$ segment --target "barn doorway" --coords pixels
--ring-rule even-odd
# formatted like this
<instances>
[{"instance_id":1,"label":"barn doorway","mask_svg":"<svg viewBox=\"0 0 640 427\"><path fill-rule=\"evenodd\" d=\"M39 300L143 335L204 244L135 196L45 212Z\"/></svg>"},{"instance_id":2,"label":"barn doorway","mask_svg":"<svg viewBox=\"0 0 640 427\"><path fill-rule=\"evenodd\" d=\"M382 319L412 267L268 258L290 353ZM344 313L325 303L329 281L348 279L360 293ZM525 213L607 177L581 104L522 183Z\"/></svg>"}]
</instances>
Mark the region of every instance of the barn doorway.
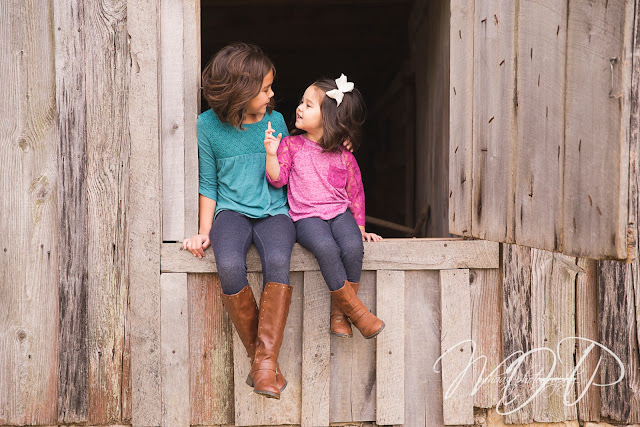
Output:
<instances>
[{"instance_id":1,"label":"barn doorway","mask_svg":"<svg viewBox=\"0 0 640 427\"><path fill-rule=\"evenodd\" d=\"M278 69L274 86L277 107L291 128L297 102L305 88L318 77L338 77L342 72L359 87L367 103L368 115L364 130L363 146L355 153L362 172L366 195L367 229L386 237L447 237L448 135L449 1L433 2L405 0L353 0L331 1L307 0L278 0L266 2L262 0L201 0L201 62L203 68L215 52L230 42L243 41L258 44L271 57ZM202 109L209 108L203 100Z\"/></svg>"}]
</instances>

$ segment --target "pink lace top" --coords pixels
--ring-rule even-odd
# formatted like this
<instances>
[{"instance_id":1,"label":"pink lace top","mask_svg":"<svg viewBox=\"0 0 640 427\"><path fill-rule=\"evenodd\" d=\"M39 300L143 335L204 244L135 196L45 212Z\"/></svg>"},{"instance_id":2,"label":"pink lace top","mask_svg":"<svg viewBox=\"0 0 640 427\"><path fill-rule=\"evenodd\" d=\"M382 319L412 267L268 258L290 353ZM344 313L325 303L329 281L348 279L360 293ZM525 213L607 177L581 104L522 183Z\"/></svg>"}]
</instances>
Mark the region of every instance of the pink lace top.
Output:
<instances>
[{"instance_id":1,"label":"pink lace top","mask_svg":"<svg viewBox=\"0 0 640 427\"><path fill-rule=\"evenodd\" d=\"M283 138L280 144L277 153L280 169L280 174L277 180L273 180L266 174L269 182L275 187L279 188L288 183L288 198L291 218L294 222L302 218L317 217L326 220L333 218L350 208L357 224L361 226L365 226L365 206L364 191L359 167L353 154L342 147L339 153L327 152L322 154L322 148L316 143L300 135Z\"/></svg>"}]
</instances>

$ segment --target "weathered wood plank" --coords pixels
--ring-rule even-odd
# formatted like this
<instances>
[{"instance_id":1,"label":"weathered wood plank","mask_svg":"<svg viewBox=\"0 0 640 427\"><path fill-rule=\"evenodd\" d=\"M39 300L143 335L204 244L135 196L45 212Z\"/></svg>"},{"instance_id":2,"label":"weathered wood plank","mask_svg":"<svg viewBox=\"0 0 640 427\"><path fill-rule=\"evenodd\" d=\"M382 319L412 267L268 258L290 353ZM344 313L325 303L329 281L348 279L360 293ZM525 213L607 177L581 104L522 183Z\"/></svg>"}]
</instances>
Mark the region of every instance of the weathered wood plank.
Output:
<instances>
[{"instance_id":1,"label":"weathered wood plank","mask_svg":"<svg viewBox=\"0 0 640 427\"><path fill-rule=\"evenodd\" d=\"M302 371L302 404L301 427L322 426L329 426L330 360L330 343L329 324L327 315L330 311L330 295L321 273L317 272L304 272L304 303L303 326Z\"/></svg>"},{"instance_id":2,"label":"weathered wood plank","mask_svg":"<svg viewBox=\"0 0 640 427\"><path fill-rule=\"evenodd\" d=\"M631 87L629 106L630 115L629 136L629 214L627 232L627 262L630 262L638 257L638 216L640 180L640 174L638 169L640 164L640 143L639 139L640 123L640 30L640 7L638 0L635 0L635 15L633 27Z\"/></svg>"},{"instance_id":3,"label":"weathered wood plank","mask_svg":"<svg viewBox=\"0 0 640 427\"><path fill-rule=\"evenodd\" d=\"M85 38L85 64L87 139L86 161L87 165L86 186L88 193L87 255L90 261L88 271L89 416L89 423L100 424L118 422L122 419L123 397L123 359L128 309L128 254L129 247L127 218L129 207L129 173L131 142L129 138L128 96L129 92L129 36L127 30L127 0L84 2L85 31L92 36Z\"/></svg>"},{"instance_id":4,"label":"weathered wood plank","mask_svg":"<svg viewBox=\"0 0 640 427\"><path fill-rule=\"evenodd\" d=\"M0 89L0 180L0 233L3 243L0 253L0 294L2 298L0 323L0 424L25 425L53 424L57 422L58 380L58 310L59 273L57 182L58 167L56 161L57 148L60 142L56 119L56 104L54 56L53 12L51 3L17 1L0 2L0 77L4 83Z\"/></svg>"},{"instance_id":5,"label":"weathered wood plank","mask_svg":"<svg viewBox=\"0 0 640 427\"><path fill-rule=\"evenodd\" d=\"M170 426L190 426L189 361L189 311L187 277L187 273L166 273L160 275L161 295L161 341L162 363L162 392L163 418L162 425Z\"/></svg>"},{"instance_id":6,"label":"weathered wood plank","mask_svg":"<svg viewBox=\"0 0 640 427\"><path fill-rule=\"evenodd\" d=\"M183 0L183 26L184 38L183 57L184 79L184 210L184 232L186 237L196 234L198 229L198 153L196 125L197 119L200 110L201 50L200 0Z\"/></svg>"},{"instance_id":7,"label":"weathered wood plank","mask_svg":"<svg viewBox=\"0 0 640 427\"><path fill-rule=\"evenodd\" d=\"M365 242L363 270L433 270L463 268L499 268L499 243L480 240L442 239L392 239L379 242ZM161 245L162 272L180 272L203 273L217 272L212 249L205 250L205 258L199 259L182 249L182 243L166 243ZM293 250L291 265L291 271L319 271L319 267L312 253L296 244ZM256 249L252 246L247 257L247 267L250 272L261 271L261 263Z\"/></svg>"},{"instance_id":8,"label":"weathered wood plank","mask_svg":"<svg viewBox=\"0 0 640 427\"><path fill-rule=\"evenodd\" d=\"M582 258L578 260L578 266L584 271L577 274L576 281L576 336L585 339L599 343L598 305L598 261ZM578 402L578 420L600 422L601 402L599 388L590 384L601 384L598 364L601 354L599 346L590 347L592 343L581 340L577 342L575 359L578 364L584 358L582 365L585 369L580 369L576 374L576 391L577 397L583 395ZM590 379L595 372L594 380Z\"/></svg>"},{"instance_id":9,"label":"weathered wood plank","mask_svg":"<svg viewBox=\"0 0 640 427\"><path fill-rule=\"evenodd\" d=\"M465 371L472 353L471 336L471 305L469 281L469 272L466 268L459 270L440 270L441 308L441 353L443 357L441 361L444 425L450 425L473 424L473 398L471 394L473 377L469 371L461 380L456 378Z\"/></svg>"},{"instance_id":10,"label":"weathered wood plank","mask_svg":"<svg viewBox=\"0 0 640 427\"><path fill-rule=\"evenodd\" d=\"M128 114L129 122L134 124L129 131L131 139L130 164L135 165L130 171L129 182L130 200L145 200L145 203L131 203L128 212L130 246L129 265L130 294L132 413L132 425L156 426L161 424L161 401L160 300L159 282L160 278L160 175L159 140L160 128L158 59L159 55L159 0L127 0L127 30L130 37L130 61L131 65Z\"/></svg>"},{"instance_id":11,"label":"weathered wood plank","mask_svg":"<svg viewBox=\"0 0 640 427\"><path fill-rule=\"evenodd\" d=\"M514 242L514 205L513 196L515 189L515 155L519 146L514 129L517 98L515 86L516 52L515 40L516 22L515 11L516 3L496 0L489 0L475 3L474 38L474 82L480 82L474 85L473 118L472 228L474 236L485 239Z\"/></svg>"},{"instance_id":12,"label":"weathered wood plank","mask_svg":"<svg viewBox=\"0 0 640 427\"><path fill-rule=\"evenodd\" d=\"M410 271L405 274L405 396L410 397L405 400L404 426L427 427L444 425L442 391L442 376L434 370L434 364L441 354L438 344L441 339L441 321L439 271Z\"/></svg>"},{"instance_id":13,"label":"weathered wood plank","mask_svg":"<svg viewBox=\"0 0 640 427\"><path fill-rule=\"evenodd\" d=\"M507 366L515 361L520 354L528 352L533 349L531 301L531 249L524 246L503 244L503 322L502 326L504 357ZM531 358L527 357L522 362L517 370L507 377L511 379L511 386L504 393L504 402L512 402L501 409L503 413L507 413L504 417L506 423L513 424L527 424L533 421L532 402L519 409L531 394L532 383L530 377L533 368Z\"/></svg>"},{"instance_id":14,"label":"weathered wood plank","mask_svg":"<svg viewBox=\"0 0 640 427\"><path fill-rule=\"evenodd\" d=\"M233 355L234 397L235 417L234 424L237 426L255 426L263 424L264 415L263 404L266 399L258 395L253 393L253 389L248 386L245 381L250 371L251 365L251 361L247 356L246 350L239 337L235 328L233 328ZM257 302L259 304L262 287L262 274L250 273L248 279Z\"/></svg>"},{"instance_id":15,"label":"weathered wood plank","mask_svg":"<svg viewBox=\"0 0 640 427\"><path fill-rule=\"evenodd\" d=\"M601 402L601 415L616 421L631 424L640 422L640 358L637 337L637 323L636 316L634 281L638 276L638 263L629 264L613 261L600 261L599 266L599 305L600 343L617 355L624 367L624 377L617 384L600 388ZM615 359L609 355L602 359L600 371L600 384L610 384L615 382L621 377L621 368Z\"/></svg>"},{"instance_id":16,"label":"weathered wood plank","mask_svg":"<svg viewBox=\"0 0 640 427\"><path fill-rule=\"evenodd\" d=\"M404 293L405 275L404 271L377 271L376 291L377 295L376 310L377 316L385 322L385 328L376 338L376 424L381 425L399 425L404 424L405 392L405 340Z\"/></svg>"},{"instance_id":17,"label":"weathered wood plank","mask_svg":"<svg viewBox=\"0 0 640 427\"><path fill-rule=\"evenodd\" d=\"M471 306L471 337L475 346L474 358L484 358L473 365L473 385L479 387L474 397L474 407L490 408L496 406L501 395L500 380L503 369L496 369L502 361L502 278L500 269L488 269L486 270L472 270L469 274ZM479 386L483 380L488 381Z\"/></svg>"},{"instance_id":18,"label":"weathered wood plank","mask_svg":"<svg viewBox=\"0 0 640 427\"><path fill-rule=\"evenodd\" d=\"M213 274L188 274L189 300L190 380L191 425L200 425L232 424L234 420L233 375L232 326L222 304L220 282L218 276Z\"/></svg>"},{"instance_id":19,"label":"weathered wood plank","mask_svg":"<svg viewBox=\"0 0 640 427\"><path fill-rule=\"evenodd\" d=\"M88 421L88 306L87 291L88 259L86 250L87 236L87 227L86 150L85 86L84 35L84 2L55 0L53 4L54 10L56 82L57 118L59 132L58 157L58 176L59 250L58 256L60 277L59 290L59 303L60 313L58 337L59 386L58 393L58 423L82 423Z\"/></svg>"},{"instance_id":20,"label":"weathered wood plank","mask_svg":"<svg viewBox=\"0 0 640 427\"><path fill-rule=\"evenodd\" d=\"M355 422L374 421L376 416L376 340L368 340L363 337L356 328L352 327L353 337L348 339L331 335L331 348L330 417L329 422ZM376 271L363 271L361 275L358 297L372 313L376 313L377 300L376 279ZM327 322L331 321L329 311L326 315Z\"/></svg>"},{"instance_id":21,"label":"weathered wood plank","mask_svg":"<svg viewBox=\"0 0 640 427\"><path fill-rule=\"evenodd\" d=\"M566 21L568 3L551 0L521 0L519 4L517 31L517 110L522 113L517 115L517 181L515 189L515 238L518 244L550 250L558 250L562 237L562 216L557 214L562 211L562 192L564 153L564 100L562 96L565 90Z\"/></svg>"},{"instance_id":22,"label":"weathered wood plank","mask_svg":"<svg viewBox=\"0 0 640 427\"><path fill-rule=\"evenodd\" d=\"M617 2L594 3L584 7L570 7L568 18L566 86L565 160L564 185L563 252L579 256L627 258L627 244L629 147L628 135L629 117L631 29L633 18L633 1L627 0ZM613 65L609 64L612 57L616 59Z\"/></svg>"},{"instance_id":23,"label":"weathered wood plank","mask_svg":"<svg viewBox=\"0 0 640 427\"><path fill-rule=\"evenodd\" d=\"M469 2L461 0L451 0L450 37L450 79L449 98L450 102L449 149L449 232L454 234L470 236L472 231L471 227L472 193L473 128L474 74L474 10L475 2Z\"/></svg>"},{"instance_id":24,"label":"weathered wood plank","mask_svg":"<svg viewBox=\"0 0 640 427\"><path fill-rule=\"evenodd\" d=\"M162 94L161 98L162 124L161 143L162 153L162 241L182 241L185 237L185 136L185 102L184 70L183 66L184 56L183 1L161 1L160 22L161 33L160 40L161 52L160 59Z\"/></svg>"},{"instance_id":25,"label":"weathered wood plank","mask_svg":"<svg viewBox=\"0 0 640 427\"><path fill-rule=\"evenodd\" d=\"M571 378L575 366L574 357L575 341L571 338L576 336L575 329L575 277L579 269L575 263L575 258L553 253L545 250L531 249L531 327L533 349L548 349L534 352L531 356L533 367L532 375L535 382L532 385L534 390L543 389L533 401L533 417L536 422L558 422L577 419L576 407L564 404L576 400L575 389L566 390L556 380L545 383L544 378L548 375L554 378Z\"/></svg>"}]
</instances>

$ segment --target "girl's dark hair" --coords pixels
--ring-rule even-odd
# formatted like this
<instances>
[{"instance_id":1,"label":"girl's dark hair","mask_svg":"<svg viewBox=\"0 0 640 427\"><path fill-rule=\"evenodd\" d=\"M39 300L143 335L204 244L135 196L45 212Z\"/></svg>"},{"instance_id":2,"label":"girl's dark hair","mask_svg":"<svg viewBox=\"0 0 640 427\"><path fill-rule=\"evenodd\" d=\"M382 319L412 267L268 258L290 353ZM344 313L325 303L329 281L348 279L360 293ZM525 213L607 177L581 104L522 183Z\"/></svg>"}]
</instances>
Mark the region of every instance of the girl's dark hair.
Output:
<instances>
[{"instance_id":1,"label":"girl's dark hair","mask_svg":"<svg viewBox=\"0 0 640 427\"><path fill-rule=\"evenodd\" d=\"M344 141L348 138L352 145L353 151L357 150L361 143L362 135L362 126L365 120L366 112L364 101L361 94L356 87L350 92L345 92L341 103L338 107L336 100L326 96L326 92L333 89L337 89L337 85L333 79L322 78L316 81L312 84L319 92L325 94L320 105L323 127L323 137L317 142L324 150L338 152ZM292 132L292 135L302 134L304 131L297 129Z\"/></svg>"},{"instance_id":2,"label":"girl's dark hair","mask_svg":"<svg viewBox=\"0 0 640 427\"><path fill-rule=\"evenodd\" d=\"M221 121L235 127L240 128L245 119L245 109L250 100L260 93L264 77L271 71L275 74L275 68L272 62L257 45L243 43L231 43L216 53L206 66L202 74L203 95L210 107L216 114ZM276 104L273 97L268 106L267 110L270 114Z\"/></svg>"}]
</instances>

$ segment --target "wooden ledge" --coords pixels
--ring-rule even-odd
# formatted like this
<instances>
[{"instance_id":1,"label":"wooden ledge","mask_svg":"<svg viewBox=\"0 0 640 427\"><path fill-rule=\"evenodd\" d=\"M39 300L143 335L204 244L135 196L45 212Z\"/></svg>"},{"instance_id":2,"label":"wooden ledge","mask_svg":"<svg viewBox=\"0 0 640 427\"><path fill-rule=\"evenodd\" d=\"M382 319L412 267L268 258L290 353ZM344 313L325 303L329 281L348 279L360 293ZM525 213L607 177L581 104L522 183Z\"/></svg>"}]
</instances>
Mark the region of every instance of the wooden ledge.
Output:
<instances>
[{"instance_id":1,"label":"wooden ledge","mask_svg":"<svg viewBox=\"0 0 640 427\"><path fill-rule=\"evenodd\" d=\"M482 240L466 240L459 238L416 238L412 239L386 239L380 242L365 242L363 270L439 270L464 268L471 269L488 269L499 268L499 243ZM201 259L193 256L189 251L183 250L181 243L163 243L161 247L161 273L212 273L217 271L212 249L208 248L205 252L205 257ZM291 271L319 271L317 262L311 253L296 243L293 250L291 261ZM252 245L247 256L247 272L261 272L261 264L257 250Z\"/></svg>"}]
</instances>

